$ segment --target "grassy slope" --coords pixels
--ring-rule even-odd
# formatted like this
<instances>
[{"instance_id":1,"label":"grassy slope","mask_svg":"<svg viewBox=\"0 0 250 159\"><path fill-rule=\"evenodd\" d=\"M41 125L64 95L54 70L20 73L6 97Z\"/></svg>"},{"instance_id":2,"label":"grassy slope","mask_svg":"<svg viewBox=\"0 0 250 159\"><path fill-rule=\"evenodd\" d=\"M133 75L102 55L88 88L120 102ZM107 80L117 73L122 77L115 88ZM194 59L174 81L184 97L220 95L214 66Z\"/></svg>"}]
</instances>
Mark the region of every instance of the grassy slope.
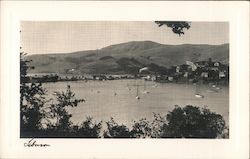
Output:
<instances>
[{"instance_id":1,"label":"grassy slope","mask_svg":"<svg viewBox=\"0 0 250 159\"><path fill-rule=\"evenodd\" d=\"M65 54L32 55L27 57L28 59L32 59L31 65L36 68L30 72L35 73L43 73L47 72L56 73L64 73L66 69L70 69L74 68L79 71L83 73L108 73L112 74L119 73L132 73L139 68L150 65L152 63L156 64L159 66L169 67L169 66L181 64L188 60L192 61L207 60L208 58L212 58L212 60L219 61L228 64L229 62L229 44L217 45L194 45L190 44L178 45L164 45L149 41L133 41L126 43L118 44L109 46L99 50L83 51Z\"/></svg>"}]
</instances>

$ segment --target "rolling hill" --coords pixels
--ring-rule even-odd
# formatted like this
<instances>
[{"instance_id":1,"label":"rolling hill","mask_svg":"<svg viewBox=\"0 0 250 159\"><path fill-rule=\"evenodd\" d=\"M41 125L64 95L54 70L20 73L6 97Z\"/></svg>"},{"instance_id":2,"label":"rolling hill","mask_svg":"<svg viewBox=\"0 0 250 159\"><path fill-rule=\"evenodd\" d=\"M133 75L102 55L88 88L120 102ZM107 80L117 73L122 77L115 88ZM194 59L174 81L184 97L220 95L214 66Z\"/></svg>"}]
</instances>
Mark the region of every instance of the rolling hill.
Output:
<instances>
[{"instance_id":1,"label":"rolling hill","mask_svg":"<svg viewBox=\"0 0 250 159\"><path fill-rule=\"evenodd\" d=\"M73 69L73 73L80 74L125 74L136 73L139 69L143 67L148 66L157 70L164 69L174 65L184 64L187 60L191 61L195 61L208 60L208 58L212 58L213 61L218 61L228 65L229 61L229 44L215 45L181 44L183 45L166 45L157 43L150 41L132 41L130 42L113 45L97 50L82 51L70 53L57 54L53 54L33 55L27 56L27 59L32 60L31 65L35 67L35 69L30 71L30 73L66 73Z\"/></svg>"}]
</instances>

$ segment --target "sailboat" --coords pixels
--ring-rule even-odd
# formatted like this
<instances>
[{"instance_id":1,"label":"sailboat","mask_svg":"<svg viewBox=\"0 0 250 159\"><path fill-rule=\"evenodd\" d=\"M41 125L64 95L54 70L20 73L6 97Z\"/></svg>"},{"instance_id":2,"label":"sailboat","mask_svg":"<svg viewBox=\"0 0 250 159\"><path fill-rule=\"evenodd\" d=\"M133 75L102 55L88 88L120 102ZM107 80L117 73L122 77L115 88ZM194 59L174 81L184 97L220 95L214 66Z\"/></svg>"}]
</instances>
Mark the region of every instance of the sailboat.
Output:
<instances>
[{"instance_id":1,"label":"sailboat","mask_svg":"<svg viewBox=\"0 0 250 159\"><path fill-rule=\"evenodd\" d=\"M205 98L203 97L205 96L200 94L200 89L199 91L200 84L197 83L196 86L196 90L195 97L198 98Z\"/></svg>"},{"instance_id":2,"label":"sailboat","mask_svg":"<svg viewBox=\"0 0 250 159\"><path fill-rule=\"evenodd\" d=\"M139 87L140 86L136 85L137 86L136 99L139 100L140 99L139 92Z\"/></svg>"},{"instance_id":3,"label":"sailboat","mask_svg":"<svg viewBox=\"0 0 250 159\"><path fill-rule=\"evenodd\" d=\"M144 89L143 93L145 94L149 94L150 92L146 90L146 82L144 80Z\"/></svg>"},{"instance_id":4,"label":"sailboat","mask_svg":"<svg viewBox=\"0 0 250 159\"><path fill-rule=\"evenodd\" d=\"M57 95L61 93L59 91L55 91L54 90L53 95Z\"/></svg>"},{"instance_id":5,"label":"sailboat","mask_svg":"<svg viewBox=\"0 0 250 159\"><path fill-rule=\"evenodd\" d=\"M221 88L217 86L219 84L215 83L217 84L213 84L212 87L217 90L220 90Z\"/></svg>"},{"instance_id":6,"label":"sailboat","mask_svg":"<svg viewBox=\"0 0 250 159\"><path fill-rule=\"evenodd\" d=\"M127 83L127 87L130 92L131 89Z\"/></svg>"},{"instance_id":7,"label":"sailboat","mask_svg":"<svg viewBox=\"0 0 250 159\"><path fill-rule=\"evenodd\" d=\"M218 90L222 89L220 87L216 87L217 91Z\"/></svg>"},{"instance_id":8,"label":"sailboat","mask_svg":"<svg viewBox=\"0 0 250 159\"><path fill-rule=\"evenodd\" d=\"M195 97L200 98L204 98L204 96L200 94L195 94Z\"/></svg>"},{"instance_id":9,"label":"sailboat","mask_svg":"<svg viewBox=\"0 0 250 159\"><path fill-rule=\"evenodd\" d=\"M114 96L118 95L117 94L115 88L114 91Z\"/></svg>"}]
</instances>

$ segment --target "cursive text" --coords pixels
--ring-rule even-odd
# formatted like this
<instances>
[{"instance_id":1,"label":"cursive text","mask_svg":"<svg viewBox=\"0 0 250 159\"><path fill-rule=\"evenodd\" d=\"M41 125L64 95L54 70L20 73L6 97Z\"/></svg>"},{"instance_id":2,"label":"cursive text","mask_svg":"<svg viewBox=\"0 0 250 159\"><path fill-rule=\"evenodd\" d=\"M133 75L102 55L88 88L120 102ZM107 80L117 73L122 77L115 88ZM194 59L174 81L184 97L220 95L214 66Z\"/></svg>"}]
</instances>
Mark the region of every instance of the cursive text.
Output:
<instances>
[{"instance_id":1,"label":"cursive text","mask_svg":"<svg viewBox=\"0 0 250 159\"><path fill-rule=\"evenodd\" d=\"M47 147L51 145L48 144L41 144L36 142L38 141L34 140L34 138L31 139L27 142L24 143L24 147Z\"/></svg>"}]
</instances>

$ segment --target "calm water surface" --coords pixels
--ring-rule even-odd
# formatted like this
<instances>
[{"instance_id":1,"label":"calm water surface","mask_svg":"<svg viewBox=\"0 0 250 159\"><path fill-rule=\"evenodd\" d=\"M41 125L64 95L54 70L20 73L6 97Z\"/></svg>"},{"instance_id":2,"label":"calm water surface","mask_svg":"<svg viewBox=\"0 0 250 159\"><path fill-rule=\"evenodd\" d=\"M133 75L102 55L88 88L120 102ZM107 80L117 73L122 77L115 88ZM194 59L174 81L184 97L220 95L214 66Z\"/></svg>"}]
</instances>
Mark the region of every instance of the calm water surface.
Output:
<instances>
[{"instance_id":1,"label":"calm water surface","mask_svg":"<svg viewBox=\"0 0 250 159\"><path fill-rule=\"evenodd\" d=\"M149 120L153 119L153 112L165 115L174 108L175 105L184 106L189 104L201 107L207 106L210 110L222 114L226 122L228 125L229 111L229 88L220 86L220 91L207 85L200 85L197 90L197 86L190 84L182 84L164 83L162 84L149 81L137 80L115 80L111 81L87 81L89 82L81 81L60 82L52 83L45 83L44 86L48 91L49 97L54 98L53 93L55 91L65 91L68 85L70 85L77 98L82 98L87 101L79 104L78 107L69 109L70 113L72 113L72 122L76 124L86 119L87 115L93 117L95 121L108 121L112 117L119 123L125 124L129 126L133 123L133 120L138 120L142 118L146 118ZM203 98L197 98L194 96L197 91L205 97ZM136 99L137 89L140 100ZM147 95L145 90L149 92Z\"/></svg>"}]
</instances>

